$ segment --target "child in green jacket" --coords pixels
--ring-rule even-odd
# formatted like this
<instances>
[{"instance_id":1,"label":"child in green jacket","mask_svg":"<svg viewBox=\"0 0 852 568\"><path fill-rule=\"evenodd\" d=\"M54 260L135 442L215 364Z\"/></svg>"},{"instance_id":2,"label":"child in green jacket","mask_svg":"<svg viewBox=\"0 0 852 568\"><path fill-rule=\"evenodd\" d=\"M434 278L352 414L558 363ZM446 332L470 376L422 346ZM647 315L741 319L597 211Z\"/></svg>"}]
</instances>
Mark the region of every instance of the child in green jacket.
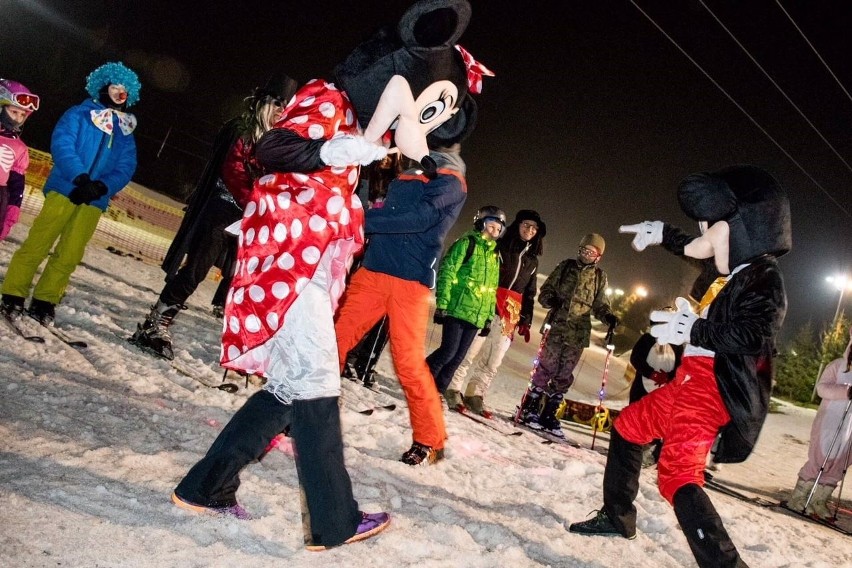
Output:
<instances>
[{"instance_id":1,"label":"child in green jacket","mask_svg":"<svg viewBox=\"0 0 852 568\"><path fill-rule=\"evenodd\" d=\"M463 360L477 333L487 335L490 329L490 321L494 314L499 274L499 261L495 251L496 241L506 229L506 216L502 210L494 206L485 206L478 211L474 219L474 230L466 233L453 243L441 263L436 290L436 306L434 322L443 326L441 345L426 359L439 391L443 394L449 384L457 368Z\"/></svg>"}]
</instances>

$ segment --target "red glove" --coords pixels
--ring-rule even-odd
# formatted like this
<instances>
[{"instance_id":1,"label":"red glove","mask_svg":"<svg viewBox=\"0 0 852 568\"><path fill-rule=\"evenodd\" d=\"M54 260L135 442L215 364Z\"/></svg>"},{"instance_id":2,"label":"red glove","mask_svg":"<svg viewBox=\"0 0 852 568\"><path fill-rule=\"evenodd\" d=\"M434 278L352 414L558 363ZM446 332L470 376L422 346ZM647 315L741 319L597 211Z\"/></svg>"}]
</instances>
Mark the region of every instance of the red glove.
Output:
<instances>
[{"instance_id":1,"label":"red glove","mask_svg":"<svg viewBox=\"0 0 852 568\"><path fill-rule=\"evenodd\" d=\"M656 387L661 387L669 382L669 377L667 372L661 371L654 371L649 378L653 381Z\"/></svg>"},{"instance_id":2,"label":"red glove","mask_svg":"<svg viewBox=\"0 0 852 568\"><path fill-rule=\"evenodd\" d=\"M519 336L524 337L526 343L530 343L530 328L528 324L519 324L516 330Z\"/></svg>"}]
</instances>

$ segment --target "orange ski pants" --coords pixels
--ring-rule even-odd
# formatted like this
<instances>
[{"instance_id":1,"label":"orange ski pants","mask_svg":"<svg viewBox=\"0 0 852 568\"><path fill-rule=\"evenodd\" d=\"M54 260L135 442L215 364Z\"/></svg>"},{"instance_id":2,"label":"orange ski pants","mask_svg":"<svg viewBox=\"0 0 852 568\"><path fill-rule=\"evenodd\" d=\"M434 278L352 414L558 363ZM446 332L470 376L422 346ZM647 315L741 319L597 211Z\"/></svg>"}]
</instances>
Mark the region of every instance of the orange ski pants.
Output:
<instances>
[{"instance_id":1,"label":"orange ski pants","mask_svg":"<svg viewBox=\"0 0 852 568\"><path fill-rule=\"evenodd\" d=\"M425 347L429 316L431 291L420 283L369 270L362 267L354 273L343 297L335 325L341 369L348 353L360 340L383 316L388 315L390 348L397 376L407 400L413 433L413 441L437 449L443 448L446 435L442 406L435 382L425 360Z\"/></svg>"}]
</instances>

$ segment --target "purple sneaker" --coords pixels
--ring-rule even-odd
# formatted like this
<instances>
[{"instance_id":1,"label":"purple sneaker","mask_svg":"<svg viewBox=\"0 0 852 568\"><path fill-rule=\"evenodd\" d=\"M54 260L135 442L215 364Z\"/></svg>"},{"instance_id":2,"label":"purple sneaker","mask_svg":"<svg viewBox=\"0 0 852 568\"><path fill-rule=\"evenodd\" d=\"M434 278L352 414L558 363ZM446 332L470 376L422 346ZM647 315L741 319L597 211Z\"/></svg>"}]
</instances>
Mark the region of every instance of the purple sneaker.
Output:
<instances>
[{"instance_id":1,"label":"purple sneaker","mask_svg":"<svg viewBox=\"0 0 852 568\"><path fill-rule=\"evenodd\" d=\"M343 544L348 544L360 541L369 538L382 531L389 525L391 520L389 514L385 512L375 513L369 513L361 512L361 520L354 535L345 541ZM321 551L330 548L322 545L307 545L306 549L310 551Z\"/></svg>"},{"instance_id":2,"label":"purple sneaker","mask_svg":"<svg viewBox=\"0 0 852 568\"><path fill-rule=\"evenodd\" d=\"M232 517L241 520L253 520L252 516L247 510L237 503L231 506L221 507L209 507L192 503L178 496L173 492L171 499L174 504L180 508L194 512L208 515Z\"/></svg>"}]
</instances>

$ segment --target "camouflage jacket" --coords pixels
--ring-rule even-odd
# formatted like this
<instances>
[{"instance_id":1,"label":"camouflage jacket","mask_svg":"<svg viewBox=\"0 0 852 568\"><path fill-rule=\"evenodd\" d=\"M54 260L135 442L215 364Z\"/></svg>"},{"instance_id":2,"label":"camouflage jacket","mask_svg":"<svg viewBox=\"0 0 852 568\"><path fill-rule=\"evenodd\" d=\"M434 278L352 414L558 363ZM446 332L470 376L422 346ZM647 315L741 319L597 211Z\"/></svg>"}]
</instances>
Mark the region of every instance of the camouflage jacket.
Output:
<instances>
[{"instance_id":1,"label":"camouflage jacket","mask_svg":"<svg viewBox=\"0 0 852 568\"><path fill-rule=\"evenodd\" d=\"M575 259L566 259L560 263L543 284L539 296L539 303L550 310L547 321L552 325L548 341L578 347L586 347L590 344L591 330L591 314L600 320L611 313L609 302L605 294L607 283L607 274L595 265L582 265Z\"/></svg>"}]
</instances>

